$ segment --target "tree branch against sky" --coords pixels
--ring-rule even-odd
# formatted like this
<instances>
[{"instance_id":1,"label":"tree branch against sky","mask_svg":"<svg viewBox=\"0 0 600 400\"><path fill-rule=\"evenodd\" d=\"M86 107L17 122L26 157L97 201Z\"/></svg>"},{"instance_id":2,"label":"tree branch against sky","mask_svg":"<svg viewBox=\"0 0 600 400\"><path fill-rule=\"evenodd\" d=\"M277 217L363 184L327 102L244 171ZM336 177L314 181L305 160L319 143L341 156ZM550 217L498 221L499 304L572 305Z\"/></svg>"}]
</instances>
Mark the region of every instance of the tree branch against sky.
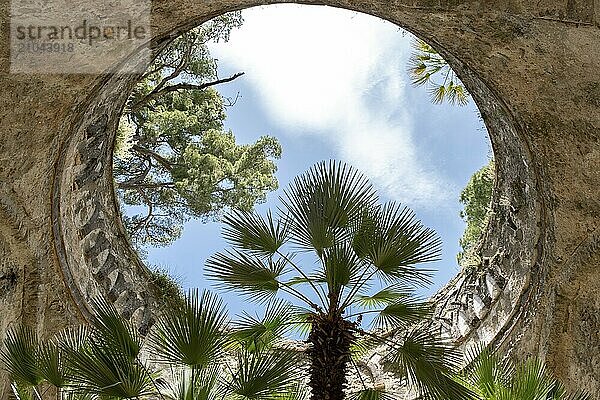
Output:
<instances>
[{"instance_id":1,"label":"tree branch against sky","mask_svg":"<svg viewBox=\"0 0 600 400\"><path fill-rule=\"evenodd\" d=\"M146 246L165 246L180 237L183 225L189 218L198 218L205 221L217 218L224 209L233 208L248 211L257 203L265 201L266 194L278 188L275 160L281 157L282 149L277 139L267 135L250 144L238 144L232 131L224 129L226 107L236 101L224 98L216 91L216 87L242 77L243 71L224 78L218 76L216 61L209 52L206 44L228 40L231 31L242 24L241 13L235 12L218 17L178 37L158 56L135 88L128 101L120 124L115 152L114 170L117 189L124 205L124 223L134 244L139 248Z\"/></svg>"}]
</instances>

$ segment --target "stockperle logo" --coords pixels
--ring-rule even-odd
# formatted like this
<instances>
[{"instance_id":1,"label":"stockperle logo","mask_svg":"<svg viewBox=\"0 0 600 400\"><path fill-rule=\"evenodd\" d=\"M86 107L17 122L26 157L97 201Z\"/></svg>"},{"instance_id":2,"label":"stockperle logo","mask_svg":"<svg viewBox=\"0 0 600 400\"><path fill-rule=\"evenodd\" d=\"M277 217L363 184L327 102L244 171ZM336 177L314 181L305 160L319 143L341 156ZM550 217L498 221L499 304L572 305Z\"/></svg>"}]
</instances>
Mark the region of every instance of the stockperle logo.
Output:
<instances>
[{"instance_id":1,"label":"stockperle logo","mask_svg":"<svg viewBox=\"0 0 600 400\"><path fill-rule=\"evenodd\" d=\"M10 72L15 73L83 73L98 74L115 72L114 68L119 65L119 71L127 73L142 73L151 59L151 52L148 45L151 38L150 29L150 0L100 0L83 4L75 4L70 0L53 0L41 2L33 0L13 0L11 4L10 34L11 50ZM126 59L131 62L122 63Z\"/></svg>"}]
</instances>

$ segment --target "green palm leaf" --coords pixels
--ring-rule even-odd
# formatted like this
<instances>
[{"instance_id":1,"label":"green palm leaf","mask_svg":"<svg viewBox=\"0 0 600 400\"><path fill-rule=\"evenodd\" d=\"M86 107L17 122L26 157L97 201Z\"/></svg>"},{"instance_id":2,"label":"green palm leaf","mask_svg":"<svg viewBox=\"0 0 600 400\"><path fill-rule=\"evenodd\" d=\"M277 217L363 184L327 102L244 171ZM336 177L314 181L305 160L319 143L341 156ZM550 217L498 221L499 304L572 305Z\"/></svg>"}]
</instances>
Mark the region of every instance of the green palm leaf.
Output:
<instances>
[{"instance_id":1,"label":"green palm leaf","mask_svg":"<svg viewBox=\"0 0 600 400\"><path fill-rule=\"evenodd\" d=\"M433 104L440 104L446 99L447 91L447 86L445 85L433 85L429 90Z\"/></svg>"},{"instance_id":2,"label":"green palm leaf","mask_svg":"<svg viewBox=\"0 0 600 400\"><path fill-rule=\"evenodd\" d=\"M447 98L451 105L456 105L463 106L468 104L469 95L463 85L457 84L453 82L455 81L450 81L447 86Z\"/></svg>"},{"instance_id":3,"label":"green palm leaf","mask_svg":"<svg viewBox=\"0 0 600 400\"><path fill-rule=\"evenodd\" d=\"M374 308L391 304L400 299L410 296L411 290L405 285L399 284L395 284L386 287L371 295L356 295L352 303L367 308Z\"/></svg>"},{"instance_id":4,"label":"green palm leaf","mask_svg":"<svg viewBox=\"0 0 600 400\"><path fill-rule=\"evenodd\" d=\"M393 301L378 312L372 322L372 326L377 329L389 330L396 329L405 329L431 315L433 310L431 304L409 296L407 296Z\"/></svg>"},{"instance_id":5,"label":"green palm leaf","mask_svg":"<svg viewBox=\"0 0 600 400\"><path fill-rule=\"evenodd\" d=\"M383 278L394 283L401 282L425 284L429 282L427 271L417 270L413 265L438 260L441 252L441 241L434 231L424 227L411 210L393 201L363 212L357 225L352 244L358 256L369 260L380 273Z\"/></svg>"},{"instance_id":6,"label":"green palm leaf","mask_svg":"<svg viewBox=\"0 0 600 400\"><path fill-rule=\"evenodd\" d=\"M89 329L84 328L69 330L58 336L60 350L64 355L68 368L70 384L73 388L73 394L76 398L87 395L114 398L135 398L153 393L153 386L150 378L145 368L136 358L142 343L130 322L120 317L115 308L102 300L95 300L94 305L96 312L96 317Z\"/></svg>"},{"instance_id":7,"label":"green palm leaf","mask_svg":"<svg viewBox=\"0 0 600 400\"><path fill-rule=\"evenodd\" d=\"M104 298L98 298L93 301L93 307L95 315L95 319L93 323L95 337L101 337L103 342L107 345L122 352L127 357L132 360L136 359L140 351L141 345L141 339L132 323L121 316L113 305L108 303Z\"/></svg>"},{"instance_id":8,"label":"green palm leaf","mask_svg":"<svg viewBox=\"0 0 600 400\"><path fill-rule=\"evenodd\" d=\"M237 369L229 381L228 390L233 394L232 398L259 400L272 400L281 393L285 393L294 387L301 378L301 361L295 352L282 349L257 352L250 352L243 350L237 354Z\"/></svg>"},{"instance_id":9,"label":"green palm leaf","mask_svg":"<svg viewBox=\"0 0 600 400\"><path fill-rule=\"evenodd\" d=\"M542 400L546 400L555 386L554 380L548 375L542 362L536 359L530 359L523 364L516 367L514 377L510 388L511 396L521 399Z\"/></svg>"},{"instance_id":10,"label":"green palm leaf","mask_svg":"<svg viewBox=\"0 0 600 400\"><path fill-rule=\"evenodd\" d=\"M407 333L403 340L393 344L388 341L389 351L383 359L384 367L399 376L405 379L409 385L416 388L424 399L443 400L462 400L473 399L474 393L452 379L462 358L461 354L450 344L434 336L422 329L413 329Z\"/></svg>"},{"instance_id":11,"label":"green palm leaf","mask_svg":"<svg viewBox=\"0 0 600 400\"><path fill-rule=\"evenodd\" d=\"M287 302L282 300L274 300L267 305L263 318L255 317L245 313L233 323L233 329L231 335L236 342L240 343L250 352L260 351L265 348L268 348L284 337L284 335L293 328L293 324L296 319L297 309Z\"/></svg>"},{"instance_id":12,"label":"green palm leaf","mask_svg":"<svg viewBox=\"0 0 600 400\"><path fill-rule=\"evenodd\" d=\"M296 276L291 278L285 282L287 285L292 286L304 284L307 284L311 282L314 283L323 284L327 283L327 281L324 275L325 274L319 273L321 274L315 274L308 276L305 278L300 276Z\"/></svg>"},{"instance_id":13,"label":"green palm leaf","mask_svg":"<svg viewBox=\"0 0 600 400\"><path fill-rule=\"evenodd\" d=\"M77 350L82 347L86 344L91 333L89 327L84 325L79 326L74 328L68 328L60 332L56 337L57 343L62 350Z\"/></svg>"},{"instance_id":14,"label":"green palm leaf","mask_svg":"<svg viewBox=\"0 0 600 400\"><path fill-rule=\"evenodd\" d=\"M181 364L196 367L206 367L217 361L221 355L223 347L227 341L227 314L222 301L209 292L204 291L200 297L195 289L187 295L185 305L161 316L158 320L150 334L148 339L150 346L149 351L156 360L171 363Z\"/></svg>"},{"instance_id":15,"label":"green palm leaf","mask_svg":"<svg viewBox=\"0 0 600 400\"><path fill-rule=\"evenodd\" d=\"M386 343L384 339L376 334L372 334L368 335L360 332L352 343L350 347L350 353L353 361L358 361L363 360L371 354L376 348L381 346Z\"/></svg>"},{"instance_id":16,"label":"green palm leaf","mask_svg":"<svg viewBox=\"0 0 600 400\"><path fill-rule=\"evenodd\" d=\"M309 396L309 392L305 386L301 384L297 383L288 389L284 392L279 393L272 397L272 400L308 400Z\"/></svg>"},{"instance_id":17,"label":"green palm leaf","mask_svg":"<svg viewBox=\"0 0 600 400\"><path fill-rule=\"evenodd\" d=\"M209 367L200 369L182 369L175 374L175 386L168 398L174 400L222 400L226 394L225 388L221 384L221 365L215 364Z\"/></svg>"},{"instance_id":18,"label":"green palm leaf","mask_svg":"<svg viewBox=\"0 0 600 400\"><path fill-rule=\"evenodd\" d=\"M324 250L322 260L323 270L317 273L315 277L317 281L322 281L327 282L329 293L339 293L342 287L352 284L356 284L361 272L368 268L358 257L351 246L344 241Z\"/></svg>"},{"instance_id":19,"label":"green palm leaf","mask_svg":"<svg viewBox=\"0 0 600 400\"><path fill-rule=\"evenodd\" d=\"M561 383L551 377L541 362L533 358L516 366L507 358L503 358L490 349L480 346L476 346L467 352L467 366L454 379L478 394L479 398L487 400L510 400L517 399L540 400L586 400L591 398L588 394L581 392L568 394Z\"/></svg>"},{"instance_id":20,"label":"green palm leaf","mask_svg":"<svg viewBox=\"0 0 600 400\"><path fill-rule=\"evenodd\" d=\"M145 368L137 359L141 346L141 339L132 324L120 316L115 307L102 299L96 299L93 303L95 317L90 330L84 328L68 331L58 337L59 343L59 357L65 357L75 393L83 395L87 394L117 398L134 398L152 393L153 389L151 380ZM49 350L48 359L53 360L53 351Z\"/></svg>"},{"instance_id":21,"label":"green palm leaf","mask_svg":"<svg viewBox=\"0 0 600 400\"><path fill-rule=\"evenodd\" d=\"M299 307L295 307L295 312L293 325L293 330L302 336L308 335L312 327L312 321L315 315L314 311L306 308Z\"/></svg>"},{"instance_id":22,"label":"green palm leaf","mask_svg":"<svg viewBox=\"0 0 600 400\"><path fill-rule=\"evenodd\" d=\"M16 329L12 328L7 331L4 341L4 345L0 352L0 358L6 370L10 375L12 380L16 382L21 386L36 386L42 382L44 378L39 369L37 362L39 354L38 350L39 340L35 331L28 327L22 326Z\"/></svg>"},{"instance_id":23,"label":"green palm leaf","mask_svg":"<svg viewBox=\"0 0 600 400\"><path fill-rule=\"evenodd\" d=\"M487 348L476 346L467 352L467 367L463 370L459 376L465 384L485 398L494 397L497 392L510 387L510 382L511 378L514 374L514 367L508 359L503 360Z\"/></svg>"},{"instance_id":24,"label":"green palm leaf","mask_svg":"<svg viewBox=\"0 0 600 400\"><path fill-rule=\"evenodd\" d=\"M274 222L273 217L269 210L266 219L253 212L232 211L234 212L224 216L222 221L226 226L223 230L223 236L230 244L239 248L256 252L263 255L274 255L286 241L288 236L288 227L281 221Z\"/></svg>"},{"instance_id":25,"label":"green palm leaf","mask_svg":"<svg viewBox=\"0 0 600 400\"><path fill-rule=\"evenodd\" d=\"M143 365L131 359L118 348L113 348L100 337L92 335L85 346L75 351L67 352L67 357L75 372L72 379L76 392L87 393L103 397L128 399L153 394L153 384Z\"/></svg>"},{"instance_id":26,"label":"green palm leaf","mask_svg":"<svg viewBox=\"0 0 600 400\"><path fill-rule=\"evenodd\" d=\"M40 344L38 356L38 362L40 374L44 377L45 380L57 388L61 388L66 386L70 377L70 370L66 364L66 358L63 350L56 342L49 340L51 341L45 341Z\"/></svg>"},{"instance_id":27,"label":"green palm leaf","mask_svg":"<svg viewBox=\"0 0 600 400\"><path fill-rule=\"evenodd\" d=\"M554 395L556 396L551 399L556 400L592 400L592 398L590 394L585 392L582 390L580 390L574 393L570 394L566 394L564 390L564 388L561 389L563 390L557 389L557 393Z\"/></svg>"},{"instance_id":28,"label":"green palm leaf","mask_svg":"<svg viewBox=\"0 0 600 400\"><path fill-rule=\"evenodd\" d=\"M98 397L92 394L88 393L84 393L78 392L71 390L72 391L67 391L63 392L62 397L63 395L62 400L96 400L99 398Z\"/></svg>"},{"instance_id":29,"label":"green palm leaf","mask_svg":"<svg viewBox=\"0 0 600 400\"><path fill-rule=\"evenodd\" d=\"M234 249L223 253L218 253L210 257L206 262L206 271L208 278L217 281L220 288L236 290L250 297L250 299L258 301L266 301L273 297L279 290L280 286L278 279L284 272L286 261L282 259L275 261L270 259L266 260L257 256L239 251Z\"/></svg>"},{"instance_id":30,"label":"green palm leaf","mask_svg":"<svg viewBox=\"0 0 600 400\"><path fill-rule=\"evenodd\" d=\"M399 397L385 391L385 389L373 388L367 388L351 394L348 398L350 400L398 400Z\"/></svg>"},{"instance_id":31,"label":"green palm leaf","mask_svg":"<svg viewBox=\"0 0 600 400\"><path fill-rule=\"evenodd\" d=\"M25 385L14 382L11 384L11 388L17 400L33 400L37 398L34 395L34 388L30 385Z\"/></svg>"},{"instance_id":32,"label":"green palm leaf","mask_svg":"<svg viewBox=\"0 0 600 400\"><path fill-rule=\"evenodd\" d=\"M320 255L324 249L332 246L334 242L347 235L346 231L353 220L364 206L374 204L377 199L376 193L364 175L347 165L339 162L332 161L328 163L322 162L313 166L310 170L294 179L281 200L287 215L287 221L290 227L291 240L303 249L315 251Z\"/></svg>"},{"instance_id":33,"label":"green palm leaf","mask_svg":"<svg viewBox=\"0 0 600 400\"><path fill-rule=\"evenodd\" d=\"M413 44L414 50L409 60L409 72L411 79L411 83L416 86L427 86L433 103L438 104L448 100L449 104L463 106L467 104L469 100L469 94L465 88L458 80L454 72L443 58L438 54L436 50L422 40L416 40ZM436 81L433 77L441 77L440 81Z\"/></svg>"}]
</instances>

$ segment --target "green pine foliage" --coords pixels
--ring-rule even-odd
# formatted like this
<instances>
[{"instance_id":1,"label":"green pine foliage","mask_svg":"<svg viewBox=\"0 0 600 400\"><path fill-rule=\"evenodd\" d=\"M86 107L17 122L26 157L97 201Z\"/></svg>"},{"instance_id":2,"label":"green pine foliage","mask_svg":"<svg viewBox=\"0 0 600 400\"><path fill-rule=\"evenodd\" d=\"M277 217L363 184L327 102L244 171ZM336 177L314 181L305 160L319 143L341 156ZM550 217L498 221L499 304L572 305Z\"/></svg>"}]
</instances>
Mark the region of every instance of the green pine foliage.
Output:
<instances>
[{"instance_id":1,"label":"green pine foliage","mask_svg":"<svg viewBox=\"0 0 600 400\"><path fill-rule=\"evenodd\" d=\"M148 266L149 280L158 291L158 300L167 307L178 306L182 305L184 301L184 294L180 282L172 276L166 267L154 266Z\"/></svg>"},{"instance_id":2,"label":"green pine foliage","mask_svg":"<svg viewBox=\"0 0 600 400\"><path fill-rule=\"evenodd\" d=\"M225 98L214 88L240 77L243 72L224 79L218 76L216 60L209 54L207 43L227 39L231 31L242 24L241 13L235 12L218 17L199 27L183 34L166 47L148 69L134 89L126 105L117 134L114 155L114 172L117 190L122 201L133 215L124 215L124 222L134 245L139 248L146 246L166 246L181 236L183 223L192 218L205 220L217 219L224 210L230 208L249 211L258 203L265 201L267 193L278 188L275 160L281 157L282 149L277 139L271 136L263 136L253 143L238 143L233 132L224 128L227 107L236 102Z\"/></svg>"},{"instance_id":3,"label":"green pine foliage","mask_svg":"<svg viewBox=\"0 0 600 400\"><path fill-rule=\"evenodd\" d=\"M478 262L475 252L477 243L480 239L483 232L488 223L491 213L491 207L490 207L495 179L494 161L491 159L489 163L474 173L460 195L460 202L465 206L460 215L465 221L467 225L463 234L459 241L462 250L457 256L458 263L462 266L476 265Z\"/></svg>"}]
</instances>

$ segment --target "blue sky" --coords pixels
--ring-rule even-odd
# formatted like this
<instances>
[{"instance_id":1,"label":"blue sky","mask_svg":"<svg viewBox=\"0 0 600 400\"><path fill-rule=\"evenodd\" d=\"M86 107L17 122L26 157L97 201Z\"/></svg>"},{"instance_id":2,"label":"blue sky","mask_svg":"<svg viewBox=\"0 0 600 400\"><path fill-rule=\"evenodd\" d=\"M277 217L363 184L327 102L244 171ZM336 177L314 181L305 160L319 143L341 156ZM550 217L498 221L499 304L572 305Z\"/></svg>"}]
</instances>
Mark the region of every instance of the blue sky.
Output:
<instances>
[{"instance_id":1,"label":"blue sky","mask_svg":"<svg viewBox=\"0 0 600 400\"><path fill-rule=\"evenodd\" d=\"M240 29L233 31L229 42L211 45L211 54L219 60L220 75L224 77L239 71L245 71L245 76L219 88L223 95L234 97L239 92L241 96L236 105L228 110L227 127L232 129L240 143L249 143L266 134L278 137L284 150L277 175L281 189L268 195L267 203L257 207L260 212L278 204L278 195L291 179L320 160L337 159L350 163L368 176L384 201L397 200L413 209L425 225L435 229L444 241L442 261L426 266L436 269L434 284L425 294L430 294L447 282L458 270L455 256L459 250L458 242L465 225L459 216L459 193L473 172L486 163L490 152L487 134L472 101L465 107L431 104L427 90L410 86L407 65L412 37L391 23L366 15L327 7L288 5L249 8L243 12L245 23ZM218 223L203 224L199 221L189 221L182 237L169 248L148 249L148 261L153 264L167 266L186 288L194 287L207 288L212 285L203 278L203 262L212 254L225 248ZM232 314L248 309L248 305L236 295L224 294Z\"/></svg>"}]
</instances>

